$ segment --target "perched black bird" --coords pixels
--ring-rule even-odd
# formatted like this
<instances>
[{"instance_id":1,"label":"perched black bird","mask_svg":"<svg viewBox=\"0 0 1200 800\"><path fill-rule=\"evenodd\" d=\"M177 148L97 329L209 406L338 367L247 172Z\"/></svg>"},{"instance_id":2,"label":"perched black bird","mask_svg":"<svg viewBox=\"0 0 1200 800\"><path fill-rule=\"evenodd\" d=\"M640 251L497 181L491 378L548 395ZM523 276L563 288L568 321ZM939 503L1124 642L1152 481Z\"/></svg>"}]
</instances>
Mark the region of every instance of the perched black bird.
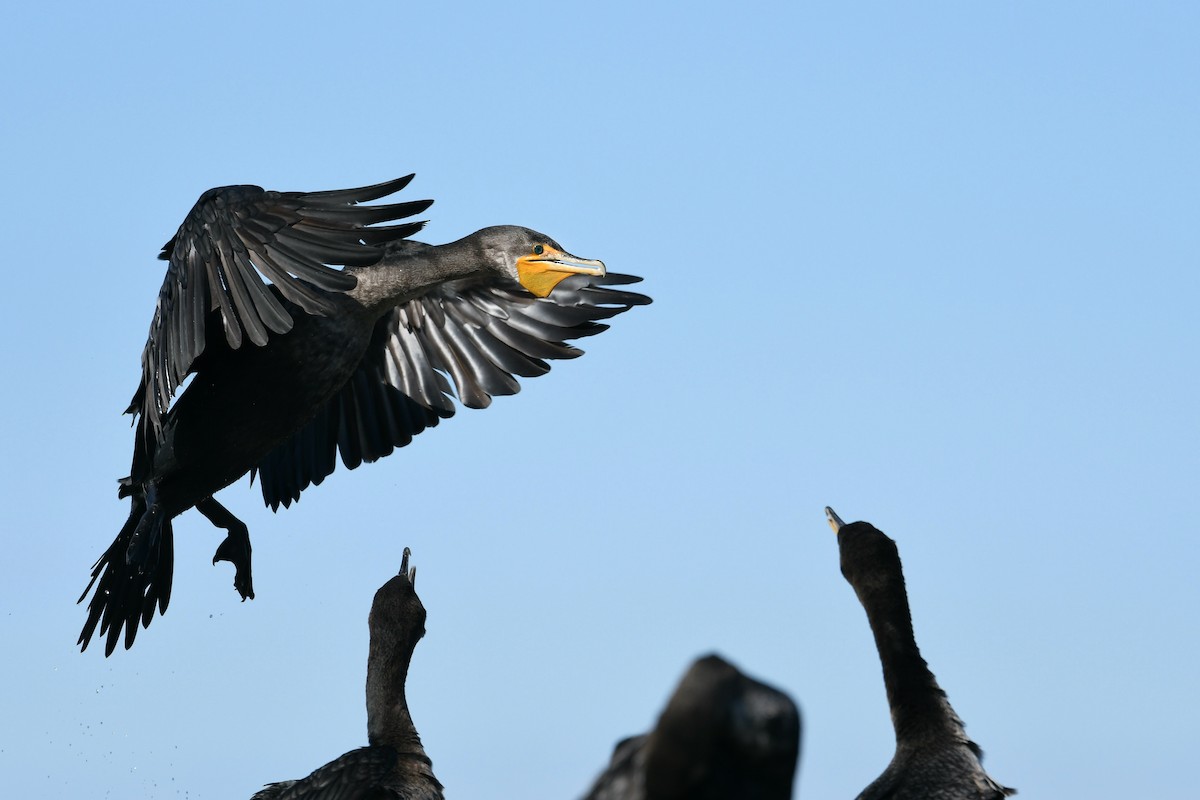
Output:
<instances>
[{"instance_id":1,"label":"perched black bird","mask_svg":"<svg viewBox=\"0 0 1200 800\"><path fill-rule=\"evenodd\" d=\"M915 640L900 559L895 542L867 522L843 523L830 507L824 510L839 543L841 570L864 606L880 657L896 740L896 753L885 771L857 797L861 800L998 800L1017 791L1000 785L987 775L981 763L982 751L967 735L963 724L924 661Z\"/></svg>"},{"instance_id":2,"label":"perched black bird","mask_svg":"<svg viewBox=\"0 0 1200 800\"><path fill-rule=\"evenodd\" d=\"M622 740L616 747L610 763L586 795L584 800L788 800L791 796L800 744L801 722L798 709L787 695L747 676L718 656L710 655L694 662L679 684L651 733Z\"/></svg>"},{"instance_id":3,"label":"perched black bird","mask_svg":"<svg viewBox=\"0 0 1200 800\"><path fill-rule=\"evenodd\" d=\"M415 646L425 633L426 610L415 592L415 567L409 568L410 550L405 548L400 571L377 591L369 615L370 639L366 686L368 721L368 746L351 751L316 770L304 779L269 784L250 800L384 800L389 797L410 800L443 800L442 785L435 776L407 707L405 689L408 670Z\"/></svg>"},{"instance_id":4,"label":"perched black bird","mask_svg":"<svg viewBox=\"0 0 1200 800\"><path fill-rule=\"evenodd\" d=\"M333 471L337 452L348 469L378 459L454 413L449 376L460 401L470 408L485 408L494 396L518 392L517 376L532 377L550 370L545 359L574 358L582 352L564 342L606 330L601 321L651 300L618 287L641 279L606 272L602 262L573 257L546 235L517 226L488 227L450 244L434 246L407 240L423 222L398 222L426 210L431 201L362 206L403 189L412 176L374 186L331 192L278 193L247 185L214 189L204 193L159 257L169 262L142 358L142 379L128 411L137 417L132 467L118 494L132 498L131 514L112 545L98 558L81 602L95 586L79 642L85 648L98 628L110 655L123 633L126 648L170 598L173 563L172 519L193 506L228 534L213 558L235 564L235 587L243 599L254 597L247 527L212 497L247 472L257 472L266 504L286 506Z\"/></svg>"}]
</instances>

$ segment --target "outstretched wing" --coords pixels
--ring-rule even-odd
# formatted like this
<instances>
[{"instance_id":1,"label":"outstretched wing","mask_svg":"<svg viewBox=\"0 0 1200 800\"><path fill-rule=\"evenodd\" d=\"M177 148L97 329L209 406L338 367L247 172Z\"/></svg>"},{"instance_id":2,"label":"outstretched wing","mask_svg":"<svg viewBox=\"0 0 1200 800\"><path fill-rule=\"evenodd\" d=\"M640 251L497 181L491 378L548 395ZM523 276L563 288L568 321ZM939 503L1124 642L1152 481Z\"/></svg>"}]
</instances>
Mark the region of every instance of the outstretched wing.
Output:
<instances>
[{"instance_id":1,"label":"outstretched wing","mask_svg":"<svg viewBox=\"0 0 1200 800\"><path fill-rule=\"evenodd\" d=\"M291 505L310 484L318 484L334 470L338 450L348 470L382 457L409 443L413 436L454 414L453 394L468 408L486 408L493 396L515 394L520 388L516 377L533 377L549 372L548 359L576 358L584 352L565 342L599 333L609 326L599 322L651 301L648 296L616 288L641 281L638 277L610 273L605 276L574 275L563 280L547 298L536 298L515 282L483 284L447 283L390 311L377 324L371 344L356 374L310 424L272 452L258 467L265 502L273 508Z\"/></svg>"},{"instance_id":2,"label":"outstretched wing","mask_svg":"<svg viewBox=\"0 0 1200 800\"><path fill-rule=\"evenodd\" d=\"M347 291L356 285L356 278L330 265L355 266L374 264L383 254L382 244L411 235L422 227L423 222L377 225L418 214L432 204L430 200L370 206L356 206L398 192L411 180L412 176L358 189L308 193L267 191L253 185L215 188L203 194L159 257L169 262L142 357L142 381L127 412L140 415L149 453L161 435L161 423L175 392L205 348L205 323L209 313L219 311L226 344L236 350L247 338L253 345L265 345L269 335L286 333L293 326L291 315L264 281L271 281L282 296L310 314L325 314L331 309L327 293Z\"/></svg>"}]
</instances>

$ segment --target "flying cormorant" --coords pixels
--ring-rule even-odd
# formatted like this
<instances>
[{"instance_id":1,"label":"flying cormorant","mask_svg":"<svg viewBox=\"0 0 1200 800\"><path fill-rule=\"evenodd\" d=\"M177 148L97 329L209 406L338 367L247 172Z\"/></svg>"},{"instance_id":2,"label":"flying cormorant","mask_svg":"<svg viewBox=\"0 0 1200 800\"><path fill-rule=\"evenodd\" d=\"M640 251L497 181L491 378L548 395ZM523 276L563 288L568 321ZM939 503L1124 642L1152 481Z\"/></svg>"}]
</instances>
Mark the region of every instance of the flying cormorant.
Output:
<instances>
[{"instance_id":1,"label":"flying cormorant","mask_svg":"<svg viewBox=\"0 0 1200 800\"><path fill-rule=\"evenodd\" d=\"M376 592L369 617L370 637L366 685L366 698L368 717L368 746L353 750L317 769L304 779L273 783L256 793L250 800L371 800L389 798L405 798L409 800L443 800L442 785L435 776L407 707L405 689L407 674L415 646L425 633L426 610L415 592L415 567L409 568L410 550L405 548L400 571Z\"/></svg>"},{"instance_id":2,"label":"flying cormorant","mask_svg":"<svg viewBox=\"0 0 1200 800\"><path fill-rule=\"evenodd\" d=\"M204 193L158 257L169 262L142 357L142 378L128 410L136 419L132 472L120 482L119 496L131 498L131 513L112 545L99 557L80 602L95 588L78 642L84 650L98 628L110 655L124 631L125 648L169 603L173 565L172 518L193 507L228 534L213 558L235 564L235 587L243 599L254 597L247 527L214 499L213 494L247 473L259 477L265 502L277 511L334 470L337 452L348 469L381 458L454 413L452 390L466 407L484 408L494 396L518 392L516 376L533 377L549 371L546 359L573 358L582 352L564 342L606 330L603 321L651 299L619 288L641 278L607 273L602 262L574 257L548 236L519 226L488 227L447 245L433 246L406 239L425 224L404 220L427 209L431 201L359 206L392 194L410 182L412 175L374 186L316 193L280 193L249 185L218 188Z\"/></svg>"},{"instance_id":3,"label":"flying cormorant","mask_svg":"<svg viewBox=\"0 0 1200 800\"><path fill-rule=\"evenodd\" d=\"M837 535L842 573L855 591L866 612L879 654L896 738L895 756L884 772L857 796L859 800L1000 800L1016 791L1000 785L987 774L981 763L982 751L966 734L962 720L956 714L922 657L915 640L900 559L895 542L867 522L844 523L830 507L825 508L827 519Z\"/></svg>"},{"instance_id":4,"label":"flying cormorant","mask_svg":"<svg viewBox=\"0 0 1200 800\"><path fill-rule=\"evenodd\" d=\"M801 719L795 703L785 693L749 677L716 654L697 659L685 674L651 732L618 742L608 767L597 779L583 800L787 800L791 797L800 745Z\"/></svg>"}]
</instances>

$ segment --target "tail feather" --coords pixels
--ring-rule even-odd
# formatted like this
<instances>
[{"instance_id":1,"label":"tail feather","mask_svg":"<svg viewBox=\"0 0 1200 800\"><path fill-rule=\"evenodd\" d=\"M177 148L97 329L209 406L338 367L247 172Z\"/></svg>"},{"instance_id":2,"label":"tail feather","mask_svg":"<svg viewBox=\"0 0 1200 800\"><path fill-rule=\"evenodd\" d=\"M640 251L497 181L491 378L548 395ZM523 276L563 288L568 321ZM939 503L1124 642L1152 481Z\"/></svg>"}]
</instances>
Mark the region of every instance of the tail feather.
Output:
<instances>
[{"instance_id":1,"label":"tail feather","mask_svg":"<svg viewBox=\"0 0 1200 800\"><path fill-rule=\"evenodd\" d=\"M129 650L136 636L139 620L142 627L148 627L157 606L160 614L164 613L169 603L173 573L173 530L170 520L155 520L156 530L146 531L149 547L143 564L128 564L127 555L136 530L146 511L145 499L139 494L134 494L130 516L114 541L93 565L91 579L77 602L81 602L95 589L88 604L88 617L77 642L85 651L98 627L100 636L105 639L105 656L111 655L124 632L124 647Z\"/></svg>"}]
</instances>

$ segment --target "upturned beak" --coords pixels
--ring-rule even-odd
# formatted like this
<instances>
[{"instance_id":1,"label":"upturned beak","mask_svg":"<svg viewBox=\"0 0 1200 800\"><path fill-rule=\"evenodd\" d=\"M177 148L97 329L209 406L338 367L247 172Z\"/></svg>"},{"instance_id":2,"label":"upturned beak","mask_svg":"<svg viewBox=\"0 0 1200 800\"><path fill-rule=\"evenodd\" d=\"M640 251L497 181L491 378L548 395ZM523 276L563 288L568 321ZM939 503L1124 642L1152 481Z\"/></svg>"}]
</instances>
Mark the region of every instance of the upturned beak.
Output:
<instances>
[{"instance_id":1,"label":"upturned beak","mask_svg":"<svg viewBox=\"0 0 1200 800\"><path fill-rule=\"evenodd\" d=\"M844 525L844 524L840 517L834 512L832 508L828 506L824 508L828 523L836 535Z\"/></svg>"},{"instance_id":2,"label":"upturned beak","mask_svg":"<svg viewBox=\"0 0 1200 800\"><path fill-rule=\"evenodd\" d=\"M411 585L415 588L415 584L416 566L409 567L409 561L411 554L410 548L404 547L402 558L402 563L398 574L406 578Z\"/></svg>"},{"instance_id":3,"label":"upturned beak","mask_svg":"<svg viewBox=\"0 0 1200 800\"><path fill-rule=\"evenodd\" d=\"M547 245L540 254L531 254L519 257L516 263L520 283L535 296L547 297L560 282L572 274L583 274L601 276L607 274L603 261L580 258Z\"/></svg>"}]
</instances>

